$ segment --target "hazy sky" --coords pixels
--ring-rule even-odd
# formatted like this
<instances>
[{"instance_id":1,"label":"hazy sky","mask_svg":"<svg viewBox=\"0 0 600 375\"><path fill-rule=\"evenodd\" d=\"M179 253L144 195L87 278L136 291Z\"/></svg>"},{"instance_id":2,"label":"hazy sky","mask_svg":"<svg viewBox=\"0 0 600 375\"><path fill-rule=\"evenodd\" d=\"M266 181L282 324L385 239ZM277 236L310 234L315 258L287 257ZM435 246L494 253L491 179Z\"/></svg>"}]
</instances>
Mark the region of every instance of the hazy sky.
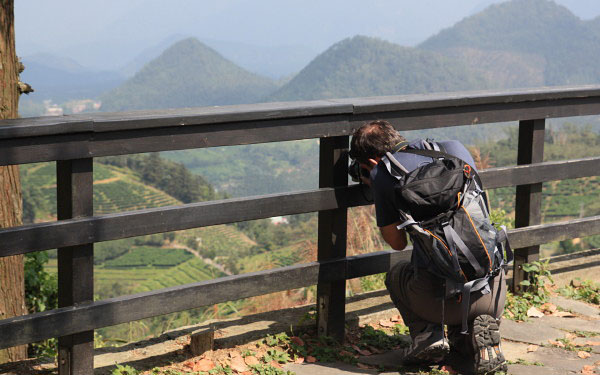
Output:
<instances>
[{"instance_id":1,"label":"hazy sky","mask_svg":"<svg viewBox=\"0 0 600 375\"><path fill-rule=\"evenodd\" d=\"M178 0L15 0L16 37L18 53L22 56L45 52L71 58L88 67L108 69L119 69L143 51L174 35L195 36L202 39L262 46L298 46L318 54L337 41L358 34L378 37L404 45L415 45L442 29L447 27L499 0L320 0L222 0L216 1ZM556 0L585 20L600 15L600 0Z\"/></svg>"}]
</instances>

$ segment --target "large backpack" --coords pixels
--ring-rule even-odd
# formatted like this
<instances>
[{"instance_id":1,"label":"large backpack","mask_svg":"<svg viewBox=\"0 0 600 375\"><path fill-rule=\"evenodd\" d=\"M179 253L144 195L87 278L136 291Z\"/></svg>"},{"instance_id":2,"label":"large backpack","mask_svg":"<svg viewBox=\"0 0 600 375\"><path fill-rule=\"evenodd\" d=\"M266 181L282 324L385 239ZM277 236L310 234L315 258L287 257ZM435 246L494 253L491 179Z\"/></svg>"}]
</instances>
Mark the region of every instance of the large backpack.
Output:
<instances>
[{"instance_id":1,"label":"large backpack","mask_svg":"<svg viewBox=\"0 0 600 375\"><path fill-rule=\"evenodd\" d=\"M420 166L410 172L389 152L382 159L391 175L397 180L394 186L396 205L404 222L397 227L407 231L414 245L414 251L420 252L423 257L429 261L429 270L445 280L446 290L444 299L456 296L461 299L462 319L462 333L467 333L467 321L470 303L470 293L477 291L486 294L490 292L489 280L498 274L504 265L512 261L513 255L508 243L505 226L499 230L491 223L486 200L480 178L473 167L458 157L443 152L438 144L426 141L425 145L431 148L425 150L405 148L399 151L433 158L432 162Z\"/></svg>"}]
</instances>

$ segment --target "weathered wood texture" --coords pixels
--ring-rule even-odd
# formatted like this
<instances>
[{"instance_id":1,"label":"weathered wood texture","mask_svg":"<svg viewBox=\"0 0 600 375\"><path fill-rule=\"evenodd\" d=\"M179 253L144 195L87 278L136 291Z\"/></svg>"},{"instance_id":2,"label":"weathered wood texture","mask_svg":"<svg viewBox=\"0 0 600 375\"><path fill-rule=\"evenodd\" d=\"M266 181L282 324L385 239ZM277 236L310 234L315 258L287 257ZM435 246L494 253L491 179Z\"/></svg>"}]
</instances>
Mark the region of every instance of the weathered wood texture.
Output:
<instances>
[{"instance_id":1,"label":"weathered wood texture","mask_svg":"<svg viewBox=\"0 0 600 375\"><path fill-rule=\"evenodd\" d=\"M540 119L536 120L528 120L519 122L519 132L517 156L517 164L522 165L536 163L541 163L543 160L545 125L545 120ZM516 187L515 206L515 227L518 228L541 224L542 183L535 183L525 184L521 183ZM539 245L532 246L515 249L515 253L514 268L512 290L516 292L522 292L521 282L527 279L527 274L522 270L522 265L539 259Z\"/></svg>"},{"instance_id":2,"label":"weathered wood texture","mask_svg":"<svg viewBox=\"0 0 600 375\"><path fill-rule=\"evenodd\" d=\"M0 257L93 242L98 242L164 232L271 217L373 204L364 198L363 192L364 186L354 185L349 187L326 188L310 191L266 195L258 197L241 198L148 209L54 222L32 224L0 230ZM537 183L547 181L600 175L600 157L574 160L542 163L512 167L495 168L482 171L481 175L485 188L512 186L522 183Z\"/></svg>"},{"instance_id":3,"label":"weathered wood texture","mask_svg":"<svg viewBox=\"0 0 600 375\"><path fill-rule=\"evenodd\" d=\"M329 282L319 282L317 286L317 326L318 334L332 337L342 342L344 338L345 322L345 294L346 290L345 279ZM318 261L324 261L346 257L347 235L347 209L342 207L329 210L320 210L318 214ZM348 185L348 153L349 137L320 138L319 168L319 188L343 187Z\"/></svg>"},{"instance_id":4,"label":"weathered wood texture","mask_svg":"<svg viewBox=\"0 0 600 375\"><path fill-rule=\"evenodd\" d=\"M398 262L410 259L411 251L394 251L390 250L322 262L315 262L223 278L93 302L0 321L0 337L7 338L0 341L0 348L38 341L63 334L68 334L95 329L150 317L228 301L234 298L246 298L279 291L338 281L385 272ZM600 216L516 229L509 231L509 238L515 247L525 247L570 238L600 234Z\"/></svg>"},{"instance_id":5,"label":"weathered wood texture","mask_svg":"<svg viewBox=\"0 0 600 375\"><path fill-rule=\"evenodd\" d=\"M324 262L316 262L227 277L153 291L81 304L7 320L0 320L0 348L28 342L33 342L60 335L69 334L189 309L228 301L234 298L244 298L323 283L328 283L345 280L350 275L357 277L363 274L358 270L367 269L376 273L386 272L394 262L410 256L410 252L382 251L362 256L345 258Z\"/></svg>"},{"instance_id":6,"label":"weathered wood texture","mask_svg":"<svg viewBox=\"0 0 600 375\"><path fill-rule=\"evenodd\" d=\"M227 301L233 298L244 298L284 290L363 276L387 271L396 262L409 259L410 252L386 251L335 260L321 264L317 262L213 280L155 291L110 299L91 303L83 303L76 307L67 307L41 313L0 321L0 337L7 338L0 341L0 348L36 341L62 334L69 334L140 319ZM562 239L596 234L600 234L600 216L590 218L580 219L565 223L556 223L512 230L509 234L512 242L517 246L528 246Z\"/></svg>"},{"instance_id":7,"label":"weathered wood texture","mask_svg":"<svg viewBox=\"0 0 600 375\"><path fill-rule=\"evenodd\" d=\"M57 215L59 221L79 217L93 216L93 160L90 158L57 162ZM58 302L59 308L93 301L93 242L74 246L58 248ZM58 367L60 375L81 375L93 373L94 331L90 330L67 336L61 335L58 341Z\"/></svg>"},{"instance_id":8,"label":"weathered wood texture","mask_svg":"<svg viewBox=\"0 0 600 375\"><path fill-rule=\"evenodd\" d=\"M483 123L598 114L600 110L600 86L567 87L497 92L460 93L348 99L307 102L273 103L249 105L100 114L64 116L62 122L52 118L21 119L8 122L0 121L0 165L83 158L134 153L280 141L348 135L364 121L376 117L389 120L398 130L410 130Z\"/></svg>"},{"instance_id":9,"label":"weathered wood texture","mask_svg":"<svg viewBox=\"0 0 600 375\"><path fill-rule=\"evenodd\" d=\"M531 119L600 114L600 86L588 86L499 92L461 93L316 101L121 113L0 121L0 165L40 161L59 160L59 194L64 212L71 212L71 216L59 214L59 221L0 230L0 257L59 247L61 270L68 270L60 282L63 290L60 309L0 321L0 348L68 335L70 343L62 339L61 345L71 349L83 344L85 356L89 355L93 329L237 299L318 284L319 326L322 332L338 337L343 334L344 284L347 279L384 272L401 259L408 259L410 252L387 251L346 258L346 207L368 204L358 186L347 186L347 157L348 135L364 121L376 117L390 120L399 131L502 121L520 120L519 166L493 169L481 172L486 188L520 185L519 204L527 209L517 215L517 224L527 226L510 231L511 243L518 248L528 248L552 241L600 233L600 216L544 225L536 225L538 187L543 181L599 175L600 157L572 161L541 163L543 151L543 121ZM320 190L198 203L90 217L91 213L91 157L110 155L302 139L321 138ZM92 259L92 243L115 239L231 222L314 211L320 211L318 262L212 280L94 302L91 297L92 282L76 269L89 270ZM63 357L75 373L90 371L90 361ZM64 175L72 179L66 185Z\"/></svg>"}]
</instances>

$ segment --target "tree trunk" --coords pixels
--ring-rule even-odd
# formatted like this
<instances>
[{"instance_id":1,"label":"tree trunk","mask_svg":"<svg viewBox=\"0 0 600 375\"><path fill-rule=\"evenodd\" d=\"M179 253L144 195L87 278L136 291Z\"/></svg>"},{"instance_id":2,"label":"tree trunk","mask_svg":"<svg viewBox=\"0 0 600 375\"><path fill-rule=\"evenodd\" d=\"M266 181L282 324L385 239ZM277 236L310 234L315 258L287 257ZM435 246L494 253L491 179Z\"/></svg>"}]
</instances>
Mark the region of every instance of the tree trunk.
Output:
<instances>
[{"instance_id":1,"label":"tree trunk","mask_svg":"<svg viewBox=\"0 0 600 375\"><path fill-rule=\"evenodd\" d=\"M14 0L0 0L0 119L16 118L17 114L19 94L18 88L19 64L16 55L14 33ZM26 314L24 284L24 276L23 255L8 257L0 257L0 319ZM22 209L22 198L18 166L0 167L0 228L21 225ZM21 346L0 351L0 363L24 359L27 357L26 346Z\"/></svg>"}]
</instances>

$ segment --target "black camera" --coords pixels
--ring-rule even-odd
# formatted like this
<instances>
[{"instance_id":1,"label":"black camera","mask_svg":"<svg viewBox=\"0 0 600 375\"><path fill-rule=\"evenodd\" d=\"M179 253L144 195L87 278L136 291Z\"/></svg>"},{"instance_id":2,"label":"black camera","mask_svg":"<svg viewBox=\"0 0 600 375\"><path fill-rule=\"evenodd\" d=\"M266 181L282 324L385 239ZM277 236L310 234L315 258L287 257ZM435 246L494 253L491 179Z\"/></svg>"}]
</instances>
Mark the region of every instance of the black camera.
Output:
<instances>
[{"instance_id":1,"label":"black camera","mask_svg":"<svg viewBox=\"0 0 600 375\"><path fill-rule=\"evenodd\" d=\"M361 177L370 178L370 172L366 169L361 167L358 161L357 160L353 160L349 167L348 173L353 181L356 182L361 182L360 176Z\"/></svg>"}]
</instances>

